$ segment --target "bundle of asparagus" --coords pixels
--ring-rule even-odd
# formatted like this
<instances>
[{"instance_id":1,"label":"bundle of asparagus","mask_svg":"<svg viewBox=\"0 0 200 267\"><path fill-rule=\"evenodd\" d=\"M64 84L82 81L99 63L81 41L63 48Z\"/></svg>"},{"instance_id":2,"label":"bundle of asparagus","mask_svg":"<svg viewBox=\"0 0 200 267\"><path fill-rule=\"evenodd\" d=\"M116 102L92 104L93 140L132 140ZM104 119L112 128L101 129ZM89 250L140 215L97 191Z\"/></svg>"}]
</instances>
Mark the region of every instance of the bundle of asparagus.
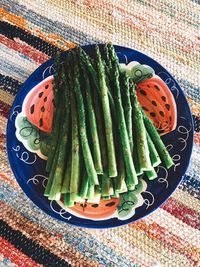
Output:
<instances>
[{"instance_id":1,"label":"bundle of asparagus","mask_svg":"<svg viewBox=\"0 0 200 267\"><path fill-rule=\"evenodd\" d=\"M73 206L75 202L93 201L95 199L109 199L129 190L133 190L138 183L138 179L144 174L151 180L157 177L155 169L161 162L168 168L173 165L173 161L153 124L142 109L135 92L135 84L127 74L121 71L119 61L112 44L107 44L101 49L96 45L95 52L95 58L91 58L83 49L79 47L69 52L65 62L61 65L61 55L56 56L54 82L54 109L51 138L51 144L49 148L46 169L49 173L49 178L44 194L51 200L59 200L63 194L64 200L64 205L68 207Z\"/></svg>"}]
</instances>

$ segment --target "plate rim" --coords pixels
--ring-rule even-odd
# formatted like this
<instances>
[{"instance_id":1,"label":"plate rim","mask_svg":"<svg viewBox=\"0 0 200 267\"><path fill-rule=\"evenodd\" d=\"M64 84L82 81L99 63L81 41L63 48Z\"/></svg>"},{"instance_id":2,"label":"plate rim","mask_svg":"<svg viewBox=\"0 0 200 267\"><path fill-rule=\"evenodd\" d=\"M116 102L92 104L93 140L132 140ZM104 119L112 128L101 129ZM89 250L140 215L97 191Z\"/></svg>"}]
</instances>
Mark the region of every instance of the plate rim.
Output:
<instances>
[{"instance_id":1,"label":"plate rim","mask_svg":"<svg viewBox=\"0 0 200 267\"><path fill-rule=\"evenodd\" d=\"M35 205L43 212L47 215L56 220L64 222L71 225L71 226L78 227L97 229L103 229L114 228L127 225L128 224L133 223L144 218L149 215L156 210L167 201L178 187L186 173L190 163L193 148L194 144L194 123L191 110L187 100L184 92L181 87L177 81L173 76L164 66L147 54L139 50L133 49L129 47L114 44L114 47L122 50L124 49L129 52L138 52L141 56L145 56L151 60L156 64L165 70L170 77L175 81L178 86L178 90L181 92L187 106L187 110L189 111L190 120L191 124L191 130L192 140L190 145L189 158L182 175L177 181L176 185L170 190L170 192L162 203L158 204L151 210L147 210L145 214L143 214L140 218L134 219L134 214L130 219L126 220L121 220L123 221L118 220L119 223L115 225L93 225L89 223L82 224L78 222L74 223L76 224L70 222L70 220L62 220L62 218L58 218L53 214L49 214L48 210L44 204L41 208L39 201L31 196L30 197L29 191L24 188L24 185L16 171L14 167L12 162L10 153L8 149L9 143L9 137L8 137L10 121L11 113L12 110L15 106L20 94L24 89L28 80L34 77L36 72L41 68L45 66L45 65L49 65L49 61L54 61L55 56L50 58L39 66L39 67L34 70L24 82L17 93L10 109L9 116L7 121L6 134L6 147L7 155L10 167L13 173L15 178L22 190L31 201ZM81 47L86 50L97 45L95 42L94 44L90 44L82 46ZM65 51L60 52L63 54L66 54L72 49ZM105 43L98 43L98 45L103 46ZM89 220L90 222L96 220ZM75 217L79 218L78 216Z\"/></svg>"}]
</instances>

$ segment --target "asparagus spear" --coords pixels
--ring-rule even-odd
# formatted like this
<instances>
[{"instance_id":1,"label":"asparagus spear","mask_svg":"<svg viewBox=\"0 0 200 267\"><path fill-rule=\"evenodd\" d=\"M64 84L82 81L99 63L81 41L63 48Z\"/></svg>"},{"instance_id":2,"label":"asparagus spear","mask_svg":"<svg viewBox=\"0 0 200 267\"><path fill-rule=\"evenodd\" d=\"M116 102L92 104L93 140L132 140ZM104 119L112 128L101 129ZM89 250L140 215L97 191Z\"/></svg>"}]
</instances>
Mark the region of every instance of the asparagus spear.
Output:
<instances>
[{"instance_id":1,"label":"asparagus spear","mask_svg":"<svg viewBox=\"0 0 200 267\"><path fill-rule=\"evenodd\" d=\"M50 191L54 177L55 172L57 163L59 150L57 146L57 148L55 152L55 156L54 156L52 164L51 169L48 180L47 184L45 188L44 196L49 196ZM59 194L58 197L59 199Z\"/></svg>"},{"instance_id":2,"label":"asparagus spear","mask_svg":"<svg viewBox=\"0 0 200 267\"><path fill-rule=\"evenodd\" d=\"M84 172L82 178L83 176L82 181L80 193L80 197L83 199L86 199L87 195L88 188L88 184L89 180L88 182L88 177L86 173L87 172Z\"/></svg>"},{"instance_id":3,"label":"asparagus spear","mask_svg":"<svg viewBox=\"0 0 200 267\"><path fill-rule=\"evenodd\" d=\"M88 177L91 185L99 184L97 174L94 165L89 145L87 135L86 123L85 110L84 103L79 81L80 81L80 76L79 67L75 59L72 64L73 65L74 63L74 74L73 78L74 86L73 88L75 92L77 104L79 108L78 107L78 112L79 130L81 143L84 160Z\"/></svg>"},{"instance_id":4,"label":"asparagus spear","mask_svg":"<svg viewBox=\"0 0 200 267\"><path fill-rule=\"evenodd\" d=\"M134 128L136 132L136 144L139 161L139 162L141 169L141 170L145 171L152 170L152 169L149 152L147 140L146 131L144 124L143 118L141 110L141 107L137 98L133 82L130 91L131 99L133 107L133 118Z\"/></svg>"},{"instance_id":5,"label":"asparagus spear","mask_svg":"<svg viewBox=\"0 0 200 267\"><path fill-rule=\"evenodd\" d=\"M70 102L69 97L69 90L68 85L66 82L65 74L63 70L62 76L63 88L65 93L64 97L63 95L64 101L63 106L60 107L63 108L62 120L61 133L61 137L58 143L58 147L59 151L58 154L58 158L54 177L49 194L49 199L53 200L54 199L56 198L57 194L61 192L62 182L64 174L64 163L66 159L66 149L68 138L69 125L70 119L69 120L70 114L68 107L68 103Z\"/></svg>"},{"instance_id":6,"label":"asparagus spear","mask_svg":"<svg viewBox=\"0 0 200 267\"><path fill-rule=\"evenodd\" d=\"M55 59L55 64L54 83L53 89L54 93L54 107L53 118L52 127L51 140L51 144L48 151L48 157L46 165L46 171L49 172L50 172L52 164L55 154L58 138L59 133L59 129L60 125L59 120L61 116L61 111L60 107L58 110L58 104L60 101L60 91L61 87L60 84L61 62L61 55L62 54L58 53Z\"/></svg>"},{"instance_id":7,"label":"asparagus spear","mask_svg":"<svg viewBox=\"0 0 200 267\"><path fill-rule=\"evenodd\" d=\"M86 196L86 199L90 201L94 199L95 188L94 184L90 184L90 180L88 183L88 188Z\"/></svg>"},{"instance_id":8,"label":"asparagus spear","mask_svg":"<svg viewBox=\"0 0 200 267\"><path fill-rule=\"evenodd\" d=\"M91 135L93 151L93 155L94 163L97 174L101 174L103 173L103 169L101 159L101 152L100 148L98 132L97 133L96 116L94 110L91 93L89 77L88 76L85 67L81 64L80 63L81 67L83 76L84 84L84 89L86 92L86 101L88 114L90 126Z\"/></svg>"},{"instance_id":9,"label":"asparagus spear","mask_svg":"<svg viewBox=\"0 0 200 267\"><path fill-rule=\"evenodd\" d=\"M142 109L143 121L144 119L145 126L154 144L162 162L163 162L167 169L168 168L169 168L174 164L172 159L163 142L160 136L157 131L152 122L148 117L144 111Z\"/></svg>"},{"instance_id":10,"label":"asparagus spear","mask_svg":"<svg viewBox=\"0 0 200 267\"><path fill-rule=\"evenodd\" d=\"M73 207L74 205L74 201L71 200L71 196L70 193L66 193L65 195L64 193L64 206L67 207Z\"/></svg>"},{"instance_id":11,"label":"asparagus spear","mask_svg":"<svg viewBox=\"0 0 200 267\"><path fill-rule=\"evenodd\" d=\"M112 64L109 53L108 44L106 44L104 45L103 54L104 58L106 63L108 67L109 76L111 73L110 72L112 68Z\"/></svg>"},{"instance_id":12,"label":"asparagus spear","mask_svg":"<svg viewBox=\"0 0 200 267\"><path fill-rule=\"evenodd\" d=\"M92 60L86 52L80 47L77 48L77 49L80 59L81 62L84 63L85 66L90 74L90 75L93 79L94 84L96 88L99 88L99 85L98 76L93 63Z\"/></svg>"},{"instance_id":13,"label":"asparagus spear","mask_svg":"<svg viewBox=\"0 0 200 267\"><path fill-rule=\"evenodd\" d=\"M131 151L133 154L133 140L132 123L132 107L130 99L129 81L129 79L126 72L120 72L120 82L122 97L123 106L125 115L125 118L128 135L130 146Z\"/></svg>"},{"instance_id":14,"label":"asparagus spear","mask_svg":"<svg viewBox=\"0 0 200 267\"><path fill-rule=\"evenodd\" d=\"M153 168L154 167L158 166L161 162L160 158L153 142L148 132L146 132L147 136L147 140L150 153L150 157Z\"/></svg>"},{"instance_id":15,"label":"asparagus spear","mask_svg":"<svg viewBox=\"0 0 200 267\"><path fill-rule=\"evenodd\" d=\"M121 142L119 145L118 142L120 136L118 124L118 117L115 105L114 100L112 96L112 86L110 86L113 82L111 79L112 75L111 74L112 67L109 55L107 46L106 45L105 51L106 55L103 56L107 59L103 62L105 67L106 72L105 76L108 89L108 93L111 111L111 115L113 119L113 124L115 128L115 131L113 131L115 145L116 149L117 165L117 172L118 174L116 178L115 179L115 186L118 191L121 191L122 189L123 182L125 179L125 175L126 175L124 162L122 149ZM107 62L108 64L108 65L106 64ZM109 64L108 62L109 60Z\"/></svg>"},{"instance_id":16,"label":"asparagus spear","mask_svg":"<svg viewBox=\"0 0 200 267\"><path fill-rule=\"evenodd\" d=\"M108 89L106 84L105 75L104 65L102 64L100 52L98 46L96 46L97 65L98 71L100 88L102 105L103 111L104 120L106 132L107 151L108 153L108 173L110 177L116 177L117 175L116 159L115 154L115 150L113 134L112 127L112 122L110 108L108 96Z\"/></svg>"},{"instance_id":17,"label":"asparagus spear","mask_svg":"<svg viewBox=\"0 0 200 267\"><path fill-rule=\"evenodd\" d=\"M126 175L124 163L122 152L121 147L120 149L118 148L119 149L117 161L118 165L118 175L115 180L115 190L120 191L121 191L122 185L123 185L123 181L125 180Z\"/></svg>"},{"instance_id":18,"label":"asparagus spear","mask_svg":"<svg viewBox=\"0 0 200 267\"><path fill-rule=\"evenodd\" d=\"M67 162L66 168L63 180L61 189L61 193L70 193L70 188L71 172L71 166L72 162L71 153L70 156Z\"/></svg>"},{"instance_id":19,"label":"asparagus spear","mask_svg":"<svg viewBox=\"0 0 200 267\"><path fill-rule=\"evenodd\" d=\"M78 196L78 192L80 181L80 159L79 155L80 151L79 142L79 138L78 119L77 109L75 97L73 90L71 90L71 110L72 130L72 152L71 150L72 156L71 171L70 190L70 194L71 194L70 198L72 201L76 201L76 197Z\"/></svg>"},{"instance_id":20,"label":"asparagus spear","mask_svg":"<svg viewBox=\"0 0 200 267\"><path fill-rule=\"evenodd\" d=\"M101 156L103 171L103 175L99 175L98 177L100 186L102 191L103 189L104 193L106 193L105 190L109 191L109 189L105 186L106 184L109 185L109 181L110 179L107 173L108 169L108 163L107 150L105 134L105 126L103 120L102 115L101 115L103 111L101 106L100 105L100 100L99 87L95 86L95 84L94 83L94 88L92 92L93 99L94 103L94 109L96 117L97 127L99 135L99 140L101 151ZM94 72L96 73L95 69ZM94 81L94 79L91 80ZM103 180L103 184L102 182Z\"/></svg>"},{"instance_id":21,"label":"asparagus spear","mask_svg":"<svg viewBox=\"0 0 200 267\"><path fill-rule=\"evenodd\" d=\"M109 195L107 196L102 196L102 199L105 200L110 200L111 198L111 196Z\"/></svg>"},{"instance_id":22,"label":"asparagus spear","mask_svg":"<svg viewBox=\"0 0 200 267\"><path fill-rule=\"evenodd\" d=\"M114 47L113 46L109 44L108 47L110 55L110 57L112 61L113 71L113 76L115 77L114 81L113 79L114 85L113 89L116 107L117 112L119 117L119 120L120 138L122 146L124 161L126 169L127 177L127 187L131 187L137 184L139 182L138 181L133 161L132 157L131 152L128 136L125 120L123 107L122 104L120 87L119 82L119 68L118 59L115 53Z\"/></svg>"},{"instance_id":23,"label":"asparagus spear","mask_svg":"<svg viewBox=\"0 0 200 267\"><path fill-rule=\"evenodd\" d=\"M105 136L105 130L103 120L101 115L103 111L101 105L100 107L100 102L101 96L99 92L99 82L97 73L93 63L91 59L83 49L79 47L78 49L79 57L80 55L80 60L84 65L90 75L92 81L94 86L94 90L92 91L92 95L94 103L94 112L95 110L97 128L99 135L99 140L101 151L101 158L104 172L105 171L106 171L108 167L107 150Z\"/></svg>"},{"instance_id":24,"label":"asparagus spear","mask_svg":"<svg viewBox=\"0 0 200 267\"><path fill-rule=\"evenodd\" d=\"M56 68L55 75L54 83L55 81L54 88L54 97L56 105L57 106L54 106L53 124L52 129L50 149L48 153L48 158L46 168L50 173L47 185L45 189L44 196L49 196L50 195L50 191L53 185L54 177L55 173L56 175L56 171L59 155L59 150L60 146L58 144L58 139L60 139L63 132L64 131L60 131L60 126L61 128L62 123L60 123L60 118L64 117L62 115L63 109L61 108L57 109L58 101L60 101L60 106L62 107L63 105L63 96L61 90L61 89L66 82L66 80L65 75L62 75L62 82L60 85L60 75L61 71L60 66L60 58L59 54L56 60L57 60L55 64ZM60 195L59 191L53 197L53 198L59 199ZM59 82L59 87L58 85Z\"/></svg>"},{"instance_id":25,"label":"asparagus spear","mask_svg":"<svg viewBox=\"0 0 200 267\"><path fill-rule=\"evenodd\" d=\"M157 174L154 168L151 170L146 172L146 174L149 180L153 180L153 179L157 178Z\"/></svg>"},{"instance_id":26,"label":"asparagus spear","mask_svg":"<svg viewBox=\"0 0 200 267\"><path fill-rule=\"evenodd\" d=\"M137 149L137 143L135 138L133 138L133 155L132 153L133 157L134 165L135 167L137 176L140 176L143 172L142 168L141 170L141 164L140 166L139 159ZM136 130L134 126L136 126L132 123L133 136L136 137Z\"/></svg>"},{"instance_id":27,"label":"asparagus spear","mask_svg":"<svg viewBox=\"0 0 200 267\"><path fill-rule=\"evenodd\" d=\"M49 134L43 133L45 132L40 131L40 150L43 155L48 156L49 151L51 142L51 135Z\"/></svg>"},{"instance_id":28,"label":"asparagus spear","mask_svg":"<svg viewBox=\"0 0 200 267\"><path fill-rule=\"evenodd\" d=\"M113 194L112 180L110 179L109 178L107 173L104 173L102 176L102 181L101 185L102 185L101 191L101 195L104 196L108 196Z\"/></svg>"},{"instance_id":29,"label":"asparagus spear","mask_svg":"<svg viewBox=\"0 0 200 267\"><path fill-rule=\"evenodd\" d=\"M125 180L122 180L122 184L121 188L117 190L116 188L115 193L119 193L118 194L126 192L129 190L134 190L135 189L135 185L129 188L128 188L127 184Z\"/></svg>"}]
</instances>

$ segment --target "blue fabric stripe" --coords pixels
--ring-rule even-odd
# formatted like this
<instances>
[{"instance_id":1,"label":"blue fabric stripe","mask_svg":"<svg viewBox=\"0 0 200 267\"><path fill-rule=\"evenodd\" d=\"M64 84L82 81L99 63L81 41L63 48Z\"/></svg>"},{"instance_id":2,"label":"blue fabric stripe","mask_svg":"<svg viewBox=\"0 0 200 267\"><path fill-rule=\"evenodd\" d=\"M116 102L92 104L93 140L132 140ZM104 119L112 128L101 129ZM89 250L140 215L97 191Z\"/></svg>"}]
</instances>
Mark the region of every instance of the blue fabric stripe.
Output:
<instances>
[{"instance_id":1,"label":"blue fabric stripe","mask_svg":"<svg viewBox=\"0 0 200 267\"><path fill-rule=\"evenodd\" d=\"M16 95L20 88L22 84L18 81L8 76L6 76L0 73L0 88L13 95Z\"/></svg>"},{"instance_id":2,"label":"blue fabric stripe","mask_svg":"<svg viewBox=\"0 0 200 267\"><path fill-rule=\"evenodd\" d=\"M195 102L200 102L200 88L199 86L195 86L191 83L188 81L183 79L179 79L177 76L176 78L179 84L183 90L186 95L195 100Z\"/></svg>"}]
</instances>

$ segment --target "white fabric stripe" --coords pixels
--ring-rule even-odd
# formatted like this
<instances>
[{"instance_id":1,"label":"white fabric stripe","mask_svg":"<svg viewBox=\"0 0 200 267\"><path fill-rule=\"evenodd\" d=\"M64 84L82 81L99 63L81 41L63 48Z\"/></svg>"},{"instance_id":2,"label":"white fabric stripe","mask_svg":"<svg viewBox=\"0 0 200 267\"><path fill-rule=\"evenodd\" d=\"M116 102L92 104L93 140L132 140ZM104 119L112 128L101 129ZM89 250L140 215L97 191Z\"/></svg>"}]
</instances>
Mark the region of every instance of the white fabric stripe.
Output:
<instances>
[{"instance_id":1,"label":"white fabric stripe","mask_svg":"<svg viewBox=\"0 0 200 267\"><path fill-rule=\"evenodd\" d=\"M158 224L160 226L166 228L166 226L170 226L171 227L167 229L174 235L178 236L184 240L187 240L189 244L199 247L200 245L200 231L197 230L188 225L175 217L166 211L162 209L160 209L145 218L144 219L145 223L150 224L154 222Z\"/></svg>"},{"instance_id":2,"label":"white fabric stripe","mask_svg":"<svg viewBox=\"0 0 200 267\"><path fill-rule=\"evenodd\" d=\"M174 200L175 199L181 203L186 206L190 209L190 208L198 212L200 212L200 201L196 198L192 196L186 192L179 189L177 189L173 195Z\"/></svg>"},{"instance_id":3,"label":"white fabric stripe","mask_svg":"<svg viewBox=\"0 0 200 267\"><path fill-rule=\"evenodd\" d=\"M20 82L24 82L30 75L39 65L27 57L18 52L11 49L1 44L0 45L0 59L1 57L0 66L0 71L3 75L7 75L19 81Z\"/></svg>"}]
</instances>

